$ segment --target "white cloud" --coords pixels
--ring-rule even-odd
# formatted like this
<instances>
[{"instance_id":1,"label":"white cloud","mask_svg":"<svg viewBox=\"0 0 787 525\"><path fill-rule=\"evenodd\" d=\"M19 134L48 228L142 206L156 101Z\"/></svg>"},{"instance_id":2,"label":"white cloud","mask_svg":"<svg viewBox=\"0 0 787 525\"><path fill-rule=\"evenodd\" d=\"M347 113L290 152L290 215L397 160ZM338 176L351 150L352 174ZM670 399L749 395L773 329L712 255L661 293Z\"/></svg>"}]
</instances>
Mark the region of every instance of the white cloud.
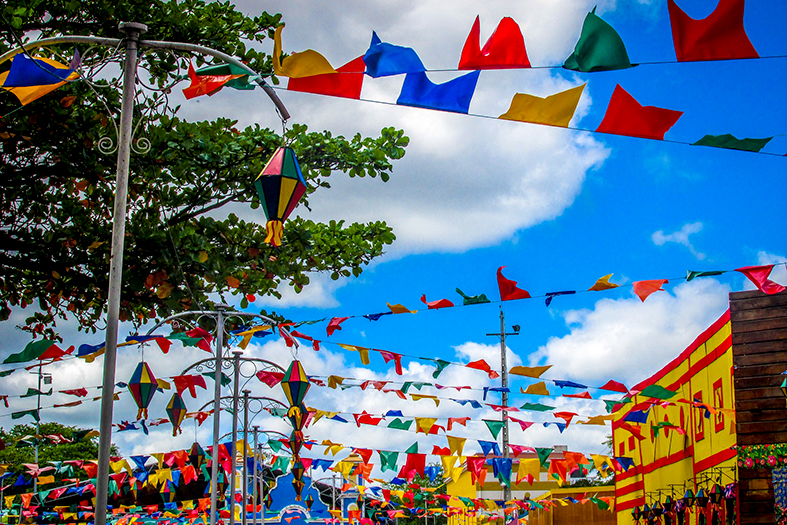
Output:
<instances>
[{"instance_id":1,"label":"white cloud","mask_svg":"<svg viewBox=\"0 0 787 525\"><path fill-rule=\"evenodd\" d=\"M728 308L729 286L704 277L652 295L643 303L636 297L613 300L605 299L598 301L593 309L569 310L563 314L570 333L563 337L554 337L530 356L531 364L542 362L554 365L550 371L557 376L586 381L605 382L609 379L619 380L630 386L647 378L675 357Z\"/></svg>"},{"instance_id":2,"label":"white cloud","mask_svg":"<svg viewBox=\"0 0 787 525\"><path fill-rule=\"evenodd\" d=\"M394 255L434 252L461 252L475 247L491 246L514 236L517 231L559 217L572 203L581 190L587 172L601 166L610 152L592 136L555 128L396 106L381 105L285 91L279 93L297 122L306 123L313 130L326 129L349 136L359 133L373 135L386 125L401 128L412 139L404 160L398 161L390 182L334 176L331 190L318 192L311 200L312 214L302 207L296 212L314 220L344 219L348 221L386 220L394 229L398 241L389 251ZM318 49L336 66L355 58L367 50L372 29L385 41L414 48L429 68L454 68L476 14L480 13L482 38L486 40L503 16L511 16L521 25L532 64L560 64L574 47L583 19L596 2L535 1L519 4L476 3L465 0L453 3L449 11L443 2L421 2L406 9L388 2L345 2L342 9L303 0L283 4L240 2L240 7L250 13L282 11L287 26L284 32L284 50ZM514 93L521 92L545 96L582 83L578 76L568 80L544 70L483 71L471 105L471 112L495 117L507 110ZM258 122L279 130L269 102L260 97L258 106L249 106L250 93L227 91L197 105L185 103L182 112L192 118L211 118L219 114L239 119L242 126ZM395 102L403 79L399 76L380 79L366 78L362 97ZM586 89L575 123L589 110L591 91ZM246 219L262 221L260 211L232 209ZM429 73L434 82L442 82L458 75L454 73Z\"/></svg>"},{"instance_id":3,"label":"white cloud","mask_svg":"<svg viewBox=\"0 0 787 525\"><path fill-rule=\"evenodd\" d=\"M703 228L703 222L686 223L680 230L666 235L663 230L659 230L653 233L651 237L654 244L658 246L662 246L667 243L675 243L687 247L694 256L699 260L705 260L706 254L697 251L690 241L689 237L693 234L699 233Z\"/></svg>"}]
</instances>

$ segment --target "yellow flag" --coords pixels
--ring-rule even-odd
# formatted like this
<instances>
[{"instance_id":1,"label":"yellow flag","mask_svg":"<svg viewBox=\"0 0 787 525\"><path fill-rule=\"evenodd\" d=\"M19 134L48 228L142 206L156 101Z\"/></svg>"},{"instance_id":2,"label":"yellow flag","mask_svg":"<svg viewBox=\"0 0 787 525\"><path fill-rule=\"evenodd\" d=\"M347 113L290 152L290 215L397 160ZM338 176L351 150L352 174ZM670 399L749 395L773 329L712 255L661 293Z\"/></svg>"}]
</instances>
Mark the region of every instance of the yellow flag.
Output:
<instances>
[{"instance_id":1,"label":"yellow flag","mask_svg":"<svg viewBox=\"0 0 787 525\"><path fill-rule=\"evenodd\" d=\"M512 367L509 371L510 374L518 375L535 378L539 378L545 372L553 366L551 365L546 365L544 366L529 367L521 366L516 366Z\"/></svg>"},{"instance_id":2,"label":"yellow flag","mask_svg":"<svg viewBox=\"0 0 787 525\"><path fill-rule=\"evenodd\" d=\"M342 474L343 477L348 479L351 471L355 465L353 463L346 461L341 461L334 465L331 469Z\"/></svg>"},{"instance_id":3,"label":"yellow flag","mask_svg":"<svg viewBox=\"0 0 787 525\"><path fill-rule=\"evenodd\" d=\"M579 101L586 84L543 98L531 95L517 93L512 100L509 110L498 118L503 119L544 124L562 127L567 127L576 110Z\"/></svg>"},{"instance_id":4,"label":"yellow flag","mask_svg":"<svg viewBox=\"0 0 787 525\"><path fill-rule=\"evenodd\" d=\"M537 458L524 458L519 460L516 482L517 484L521 481L527 478L528 474L532 475L535 481L539 481L540 469L540 460Z\"/></svg>"},{"instance_id":5,"label":"yellow flag","mask_svg":"<svg viewBox=\"0 0 787 525\"><path fill-rule=\"evenodd\" d=\"M587 421L579 421L578 424L593 425L605 425L606 421L612 421L614 415L610 414L608 415L598 415L590 417Z\"/></svg>"},{"instance_id":6,"label":"yellow flag","mask_svg":"<svg viewBox=\"0 0 787 525\"><path fill-rule=\"evenodd\" d=\"M599 291L611 289L618 287L619 285L609 282L609 280L613 274L608 274L598 279L594 285L590 289L589 287L589 291Z\"/></svg>"},{"instance_id":7,"label":"yellow flag","mask_svg":"<svg viewBox=\"0 0 787 525\"><path fill-rule=\"evenodd\" d=\"M351 351L355 351L359 353L361 361L364 365L370 365L369 354L369 348L362 347L351 345L343 344L339 343L338 345L346 350Z\"/></svg>"},{"instance_id":8,"label":"yellow flag","mask_svg":"<svg viewBox=\"0 0 787 525\"><path fill-rule=\"evenodd\" d=\"M416 417L415 420L417 428L424 432L427 435L436 422L438 418L422 418Z\"/></svg>"},{"instance_id":9,"label":"yellow flag","mask_svg":"<svg viewBox=\"0 0 787 525\"><path fill-rule=\"evenodd\" d=\"M334 389L336 389L339 384L340 386L343 382L344 378L339 376L332 375L328 377L328 387Z\"/></svg>"},{"instance_id":10,"label":"yellow flag","mask_svg":"<svg viewBox=\"0 0 787 525\"><path fill-rule=\"evenodd\" d=\"M413 401L417 401L423 399L429 399L433 400L436 406L439 406L440 402L440 401L437 397L432 395L418 394L410 394Z\"/></svg>"},{"instance_id":11,"label":"yellow flag","mask_svg":"<svg viewBox=\"0 0 787 525\"><path fill-rule=\"evenodd\" d=\"M462 455L464 445L466 441L466 438L462 438L451 436L446 436L451 454L453 455L460 456Z\"/></svg>"},{"instance_id":12,"label":"yellow flag","mask_svg":"<svg viewBox=\"0 0 787 525\"><path fill-rule=\"evenodd\" d=\"M292 78L299 78L331 73L336 73L336 71L324 56L313 50L309 49L305 51L297 53L293 53L282 61L280 58L282 53L281 35L284 25L280 25L275 31L274 38L273 63L274 73L279 76L284 76Z\"/></svg>"},{"instance_id":13,"label":"yellow flag","mask_svg":"<svg viewBox=\"0 0 787 525\"><path fill-rule=\"evenodd\" d=\"M458 458L457 456L441 456L441 460L444 473L451 473L455 465Z\"/></svg>"},{"instance_id":14,"label":"yellow flag","mask_svg":"<svg viewBox=\"0 0 787 525\"><path fill-rule=\"evenodd\" d=\"M525 394L540 395L548 396L550 393L546 387L545 382L543 381L529 385L526 390L521 390L521 392Z\"/></svg>"},{"instance_id":15,"label":"yellow flag","mask_svg":"<svg viewBox=\"0 0 787 525\"><path fill-rule=\"evenodd\" d=\"M397 304L391 305L390 303L386 303L389 308L393 314L411 313L415 313L418 311L416 310L410 310L406 307L401 304Z\"/></svg>"},{"instance_id":16,"label":"yellow flag","mask_svg":"<svg viewBox=\"0 0 787 525\"><path fill-rule=\"evenodd\" d=\"M594 466L599 472L603 472L611 467L609 465L609 460L608 456L595 454L592 454L591 456Z\"/></svg>"},{"instance_id":17,"label":"yellow flag","mask_svg":"<svg viewBox=\"0 0 787 525\"><path fill-rule=\"evenodd\" d=\"M167 381L160 378L156 378L157 384L158 382L158 387L163 389L164 390L170 390L171 386L170 382Z\"/></svg>"}]
</instances>

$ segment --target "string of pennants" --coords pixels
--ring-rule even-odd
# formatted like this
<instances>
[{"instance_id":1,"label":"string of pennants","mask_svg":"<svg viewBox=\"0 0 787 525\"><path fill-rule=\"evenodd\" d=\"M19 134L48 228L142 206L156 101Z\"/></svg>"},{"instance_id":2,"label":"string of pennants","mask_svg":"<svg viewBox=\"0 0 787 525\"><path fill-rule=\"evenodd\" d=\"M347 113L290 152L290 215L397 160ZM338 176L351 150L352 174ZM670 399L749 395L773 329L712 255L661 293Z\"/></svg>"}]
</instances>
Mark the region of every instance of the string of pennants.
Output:
<instances>
[{"instance_id":1,"label":"string of pennants","mask_svg":"<svg viewBox=\"0 0 787 525\"><path fill-rule=\"evenodd\" d=\"M499 303L509 301L544 297L546 306L550 305L555 297L630 287L643 302L652 294L663 289L663 285L676 281L690 281L696 278L723 275L731 270L699 271L688 270L685 278L677 278L636 281L628 285L619 285L610 281L613 274L602 276L587 290L564 290L532 296L527 290L520 289L515 281L506 278L501 272L506 266L501 266L496 273L500 297ZM30 342L23 351L7 357L1 364L16 364L39 360L34 366L43 366L72 357L81 358L90 363L104 353L104 342L95 345L81 344L74 355L74 345L64 350L50 339ZM164 353L168 352L173 341L180 341L186 346L197 347L211 353L212 334L200 328L166 335L129 335L119 347L155 342ZM734 270L743 274L763 293L774 294L784 291L787 287L773 281L769 277L776 264L742 267ZM350 319L359 318L376 321L388 315L410 313L418 313L422 309L411 309L400 304L387 303L388 311L330 318L325 332L329 337L336 331L342 329L342 323ZM428 301L425 294L420 297L428 311L493 303L486 294L468 295L458 288L457 292L463 300L459 305L448 299ZM325 318L278 325L279 334L290 347L296 345L295 338L307 340L316 351L324 341L288 328L294 328L321 323ZM235 330L231 335L241 337L238 347L245 349L253 338L271 335L271 325L262 325ZM371 349L353 345L339 345L347 350L358 351L363 361L368 357L368 350L380 352L386 362L394 361L396 372L401 375L401 358L404 354ZM491 379L499 374L481 360L476 366L471 362L469 368L477 368L488 373ZM21 368L0 371L0 377L6 377ZM443 360L433 360L439 372ZM777 266L787 266L786 262Z\"/></svg>"},{"instance_id":2,"label":"string of pennants","mask_svg":"<svg viewBox=\"0 0 787 525\"><path fill-rule=\"evenodd\" d=\"M500 297L499 303L508 301L537 298L544 298L547 307L551 304L555 297L573 295L579 293L604 291L630 286L642 302L655 292L664 290L663 286L673 281L690 281L696 278L722 275L730 270L704 271L687 271L687 276L683 278L657 279L636 281L628 285L621 285L610 282L613 273L601 277L588 290L567 290L550 292L540 295L533 296L526 290L519 288L516 281L506 278L501 272L507 266L501 266L497 271L497 279ZM771 280L770 275L776 265L766 265L741 267L734 270L743 274L763 293L774 294L784 291L787 287ZM341 330L344 322L350 319L359 318L376 321L385 316L394 314L417 313L423 309L411 309L401 304L386 303L389 311L384 312L334 317L330 319L326 328L326 333L329 338L336 330ZM456 292L462 297L462 304L457 304L446 298L438 300L428 301L426 295L422 295L420 299L426 306L428 311L461 306L469 306L488 303L492 303L485 293L470 296L457 287ZM322 341L293 330L290 335L309 341L315 350L319 350L319 345ZM388 356L379 351L387 363L394 359L399 374L401 367L395 359L396 354ZM296 326L319 323L326 319L299 322ZM283 336L289 347L295 344L292 337ZM250 341L250 337L240 343L242 348ZM489 370L490 378L495 378L497 372ZM778 266L787 266L787 263L779 263Z\"/></svg>"},{"instance_id":3,"label":"string of pennants","mask_svg":"<svg viewBox=\"0 0 787 525\"><path fill-rule=\"evenodd\" d=\"M426 454L418 454L417 443L403 452L407 457L401 468L397 467L399 451L376 450L352 448L363 460L363 464L345 459L337 461L314 458L302 458L305 469L329 469L342 475L347 482L341 488L342 492L354 491L376 493L385 504L394 503L393 496L399 499L401 508L413 509L417 499L412 490L431 492L429 488L413 483L416 475L433 480L440 474L440 468L425 462ZM206 452L195 442L190 449L111 459L109 491L111 496L137 492L146 487L154 487L162 496L165 510L189 510L191 518L208 511L209 498L182 502L177 507L169 506L178 485L190 483L200 478L209 479L212 447ZM50 501L55 504L55 515L62 519L91 518L90 505L80 506L80 511L70 516L69 507L56 507L57 499L76 495L86 498L85 505L95 493L96 462L88 460L70 460L26 465L24 474L8 472L3 465L2 479L14 478L14 483L3 488L28 486L35 478L40 486L54 483L56 473L62 482L76 482L75 484L37 492L5 496L3 504L8 510L18 506L24 515L30 516L35 514L39 505ZM517 465L516 485L524 481L532 485L544 468L550 477L563 484L569 475L578 469L586 472L595 469L606 478L613 472L624 472L635 465L632 458L602 455L511 445ZM450 443L450 449L432 451L440 456L444 475L457 479L466 470L471 473L471 482L483 484L488 472L485 465L491 465L494 476L504 483L511 484L513 459L500 457L499 450L494 456L463 456L464 439L457 439ZM388 483L395 486L407 485L406 490L390 490L350 483L354 475L384 484L384 480L370 478L373 466L370 458L375 451L379 454L382 471L399 469L399 474ZM495 509L511 503L482 498L467 500L461 497L451 505L450 498L445 498L443 507L472 508L471 512ZM232 446L230 442L219 445L218 459L221 467L219 483L226 483L231 470ZM290 465L290 457L273 456L266 461L272 470L286 472ZM112 510L114 515L130 512L159 512L158 504L145 507L125 506ZM338 449L350 447L324 440L322 444L335 455ZM90 479L83 483L73 477L77 468L83 469ZM306 441L306 445L310 450L316 443ZM255 458L249 458L250 468L254 467ZM235 447L242 447L244 442L239 440ZM612 498L606 505L615 505ZM33 505L34 496L40 504ZM540 501L542 507L550 502ZM147 465L154 458L155 464ZM264 465L257 462L258 469Z\"/></svg>"},{"instance_id":4,"label":"string of pennants","mask_svg":"<svg viewBox=\"0 0 787 525\"><path fill-rule=\"evenodd\" d=\"M311 49L282 57L281 37L284 26L277 28L274 38L273 65L275 75L289 77L287 90L361 100L360 96L365 76L376 78L398 75L406 75L396 105L468 114L471 102L481 70L531 68L521 31L517 23L509 17L503 18L483 48L480 47L480 18L477 17L465 44L456 71L471 70L471 72L442 84L435 84L427 76L427 71L454 71L445 69L428 70L414 49L383 42L374 31L371 43L365 54L336 69L323 55ZM760 58L743 28L744 0L721 1L715 12L703 20L693 20L670 0L670 14L677 62ZM575 130L662 140L682 115L681 111L642 105L618 84L613 93L604 117L597 129L569 128ZM595 13L595 8L585 19L575 50L561 67L581 72L607 71L635 67L629 58L624 44L618 33ZM544 98L517 92L508 110L497 117L473 114L477 116L568 128L586 84ZM205 94L212 95L225 85L237 86L240 71L233 72L226 66L212 66L196 71L191 67L188 73L192 84L183 91L187 98ZM739 139L730 134L706 135L694 142L671 140L676 143L732 149L759 153L773 137ZM378 100L362 99L368 102L386 103Z\"/></svg>"},{"instance_id":5,"label":"string of pennants","mask_svg":"<svg viewBox=\"0 0 787 525\"><path fill-rule=\"evenodd\" d=\"M400 105L467 114L481 70L531 68L520 27L512 18L504 17L482 49L480 45L480 17L476 19L462 51L456 71L472 71L442 84L434 84L426 74L427 70L414 49L384 42L373 32L370 46L363 56L335 69L323 55L311 49L282 57L281 35L284 25L277 28L274 37L273 66L275 75L289 77L287 90L354 99L359 99L365 75L374 78L405 74L404 83L396 104ZM760 58L750 41L743 26L744 0L722 0L712 14L700 21L688 17L673 1L669 0L669 12L677 62ZM612 95L604 118L596 129L570 128L577 130L661 140L684 112L641 104L618 84ZM561 67L580 72L609 71L634 67L619 34L594 11L586 16L576 48ZM14 56L10 71L0 74L0 87L13 93L25 105L71 81L77 80L80 63L78 51L69 66L47 58L33 58L22 52ZM478 116L568 128L586 84L543 98L521 92L514 96L508 111L497 117L482 115ZM216 65L196 70L190 63L187 75L192 84L183 90L186 98L214 94L222 88L253 89L255 85L245 71L228 64ZM695 142L670 140L670 142L739 150L772 155L776 154L761 151L773 137L739 139L727 133L717 135L707 134Z\"/></svg>"}]
</instances>

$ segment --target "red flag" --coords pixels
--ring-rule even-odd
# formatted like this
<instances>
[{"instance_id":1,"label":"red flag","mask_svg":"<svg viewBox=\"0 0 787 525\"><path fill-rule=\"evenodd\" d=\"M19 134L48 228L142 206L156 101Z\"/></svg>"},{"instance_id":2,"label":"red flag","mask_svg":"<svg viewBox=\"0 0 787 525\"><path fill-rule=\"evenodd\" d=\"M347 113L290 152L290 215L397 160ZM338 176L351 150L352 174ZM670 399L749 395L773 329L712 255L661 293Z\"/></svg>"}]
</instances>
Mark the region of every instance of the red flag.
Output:
<instances>
[{"instance_id":1,"label":"red flag","mask_svg":"<svg viewBox=\"0 0 787 525\"><path fill-rule=\"evenodd\" d=\"M761 292L768 294L774 294L782 292L787 288L773 281L768 278L774 266L775 265L765 265L761 266L752 266L739 268L734 270L744 274Z\"/></svg>"},{"instance_id":2,"label":"red flag","mask_svg":"<svg viewBox=\"0 0 787 525\"><path fill-rule=\"evenodd\" d=\"M176 376L172 378L175 384L178 394L180 394L187 389L192 397L196 398L196 387L198 386L204 389L207 389L204 376L199 375L183 375L181 376Z\"/></svg>"},{"instance_id":3,"label":"red flag","mask_svg":"<svg viewBox=\"0 0 787 525\"><path fill-rule=\"evenodd\" d=\"M567 428L570 424L574 416L577 416L577 414L572 412L553 412L553 415L558 418L563 419L566 423Z\"/></svg>"},{"instance_id":4,"label":"red flag","mask_svg":"<svg viewBox=\"0 0 787 525\"><path fill-rule=\"evenodd\" d=\"M563 394L563 397L571 398L586 399L592 399L592 397L587 390L584 392L576 394Z\"/></svg>"},{"instance_id":5,"label":"red flag","mask_svg":"<svg viewBox=\"0 0 787 525\"><path fill-rule=\"evenodd\" d=\"M749 39L744 28L744 0L720 0L714 12L704 19L696 20L690 17L678 7L674 0L667 0L677 61L695 61L758 58L758 54Z\"/></svg>"},{"instance_id":6,"label":"red flag","mask_svg":"<svg viewBox=\"0 0 787 525\"><path fill-rule=\"evenodd\" d=\"M606 384L598 388L605 390L622 393L628 393L627 387L623 384L614 380L609 380Z\"/></svg>"},{"instance_id":7,"label":"red flag","mask_svg":"<svg viewBox=\"0 0 787 525\"><path fill-rule=\"evenodd\" d=\"M464 45L459 63L458 69L463 70L501 69L512 68L527 68L531 67L526 51L524 39L517 23L510 17L503 18L482 49L480 49L480 17L477 16L470 33Z\"/></svg>"},{"instance_id":8,"label":"red flag","mask_svg":"<svg viewBox=\"0 0 787 525\"><path fill-rule=\"evenodd\" d=\"M494 379L499 377L499 373L491 369L491 368L483 359L466 364L465 367L485 371L488 375L490 379Z\"/></svg>"},{"instance_id":9,"label":"red flag","mask_svg":"<svg viewBox=\"0 0 787 525\"><path fill-rule=\"evenodd\" d=\"M665 134L679 119L683 112L649 106L642 106L627 92L620 85L616 85L604 118L596 131L604 133L631 136L659 140L663 140Z\"/></svg>"},{"instance_id":10,"label":"red flag","mask_svg":"<svg viewBox=\"0 0 787 525\"><path fill-rule=\"evenodd\" d=\"M327 327L327 336L331 336L335 330L341 330L340 324L350 318L348 317L333 317L330 321Z\"/></svg>"},{"instance_id":11,"label":"red flag","mask_svg":"<svg viewBox=\"0 0 787 525\"><path fill-rule=\"evenodd\" d=\"M387 351L382 350L378 350L381 355L384 359L387 364L392 360L393 360L395 364L395 370L398 375L402 375L403 372L401 362L402 355Z\"/></svg>"},{"instance_id":12,"label":"red flag","mask_svg":"<svg viewBox=\"0 0 787 525\"><path fill-rule=\"evenodd\" d=\"M471 474L471 480L472 484L476 484L477 480L478 482L482 476L481 471L485 470L485 466L486 457L467 457L466 461L467 469Z\"/></svg>"},{"instance_id":13,"label":"red flag","mask_svg":"<svg viewBox=\"0 0 787 525\"><path fill-rule=\"evenodd\" d=\"M506 266L501 266L497 272L497 278L501 299L503 301L527 298L531 297L527 291L518 288L516 281L509 280L502 275L502 270Z\"/></svg>"},{"instance_id":14,"label":"red flag","mask_svg":"<svg viewBox=\"0 0 787 525\"><path fill-rule=\"evenodd\" d=\"M298 78L290 78L288 83L287 90L355 99L360 99L364 75L366 67L362 56L336 69L337 73L330 73Z\"/></svg>"},{"instance_id":15,"label":"red flag","mask_svg":"<svg viewBox=\"0 0 787 525\"><path fill-rule=\"evenodd\" d=\"M425 294L421 296L421 301L428 306L428 309L436 309L449 307L453 307L454 305L450 300L446 299L442 299L435 301L427 302Z\"/></svg>"},{"instance_id":16,"label":"red flag","mask_svg":"<svg viewBox=\"0 0 787 525\"><path fill-rule=\"evenodd\" d=\"M633 283L633 292L644 302L648 296L657 291L664 290L660 287L664 284L668 283L668 280L664 279L657 280L638 281Z\"/></svg>"},{"instance_id":17,"label":"red flag","mask_svg":"<svg viewBox=\"0 0 787 525\"><path fill-rule=\"evenodd\" d=\"M233 79L238 77L239 75L203 76L198 76L192 64L190 62L188 71L188 75L191 81L191 85L187 88L183 89L184 96L188 99L203 95L210 95L214 94L222 88L224 84Z\"/></svg>"},{"instance_id":18,"label":"red flag","mask_svg":"<svg viewBox=\"0 0 787 525\"><path fill-rule=\"evenodd\" d=\"M467 422L472 418L466 417L455 417L453 418L448 418L448 431L452 430L453 423L454 424L459 424L466 427Z\"/></svg>"},{"instance_id":19,"label":"red flag","mask_svg":"<svg viewBox=\"0 0 787 525\"><path fill-rule=\"evenodd\" d=\"M451 455L450 449L447 447L440 447L436 445L433 445L433 448L432 455L442 455L447 456Z\"/></svg>"},{"instance_id":20,"label":"red flag","mask_svg":"<svg viewBox=\"0 0 787 525\"><path fill-rule=\"evenodd\" d=\"M284 376L284 373L278 372L263 371L259 371L256 375L258 379L272 388L280 384Z\"/></svg>"}]
</instances>

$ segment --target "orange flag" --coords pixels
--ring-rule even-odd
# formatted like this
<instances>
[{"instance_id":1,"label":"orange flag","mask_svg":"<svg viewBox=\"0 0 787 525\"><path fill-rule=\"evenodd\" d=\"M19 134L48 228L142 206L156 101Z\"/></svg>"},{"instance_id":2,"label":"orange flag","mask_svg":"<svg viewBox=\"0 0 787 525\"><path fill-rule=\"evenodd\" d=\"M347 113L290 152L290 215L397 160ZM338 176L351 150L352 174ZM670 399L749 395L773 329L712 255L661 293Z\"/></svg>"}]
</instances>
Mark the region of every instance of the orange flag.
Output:
<instances>
[{"instance_id":1,"label":"orange flag","mask_svg":"<svg viewBox=\"0 0 787 525\"><path fill-rule=\"evenodd\" d=\"M668 279L660 279L654 280L638 281L633 283L633 288L634 292L641 300L643 302L653 293L657 291L663 291L662 285L668 283Z\"/></svg>"}]
</instances>

